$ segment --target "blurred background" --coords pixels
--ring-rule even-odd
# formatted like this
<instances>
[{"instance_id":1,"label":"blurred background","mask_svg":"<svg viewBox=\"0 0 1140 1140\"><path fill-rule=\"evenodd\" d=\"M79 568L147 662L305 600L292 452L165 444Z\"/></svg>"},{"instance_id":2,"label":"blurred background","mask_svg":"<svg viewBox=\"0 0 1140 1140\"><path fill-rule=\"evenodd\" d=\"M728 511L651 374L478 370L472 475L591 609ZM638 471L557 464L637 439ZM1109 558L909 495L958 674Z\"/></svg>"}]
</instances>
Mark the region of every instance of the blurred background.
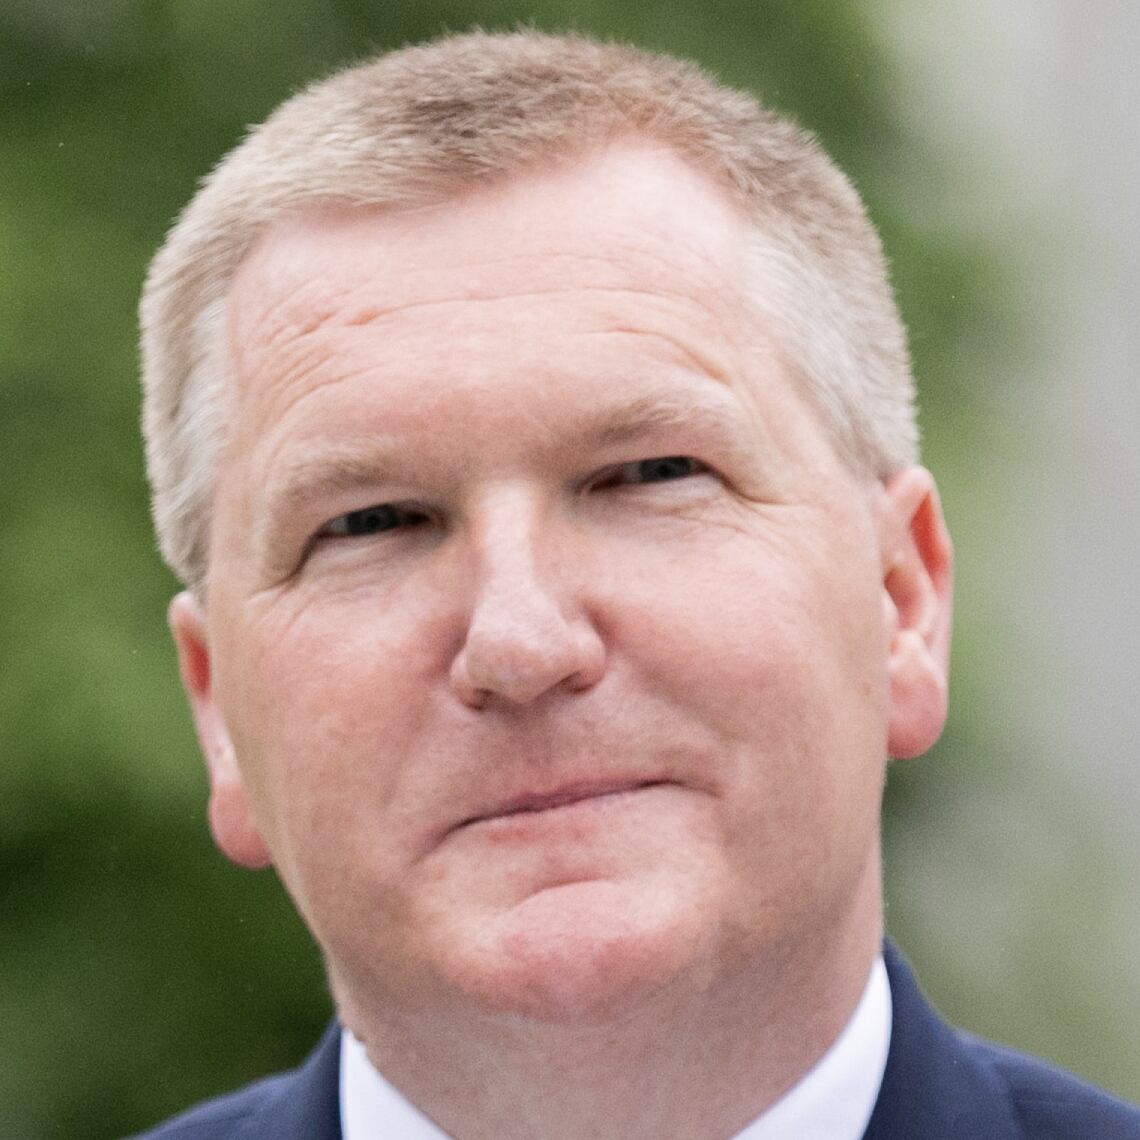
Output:
<instances>
[{"instance_id":1,"label":"blurred background","mask_svg":"<svg viewBox=\"0 0 1140 1140\"><path fill-rule=\"evenodd\" d=\"M952 719L943 743L924 760L895 766L887 802L888 921L934 1000L958 1024L1053 1059L1129 1098L1140 1101L1140 925L1139 614L1131 599L1140 520L1134 427L1140 420L1133 366L1140 349L1140 139L1132 62L1140 55L1140 8L1065 0L569 0L451 0L387 6L371 0L3 0L0 23L0 972L0 1138L108 1140L304 1055L330 1014L319 958L273 877L233 870L212 849L203 819L205 784L163 619L174 583L153 551L138 438L134 306L147 260L202 173L286 95L345 61L445 30L528 22L621 37L693 57L811 127L861 188L890 253L923 394L927 462L938 474L960 557Z\"/></svg>"}]
</instances>

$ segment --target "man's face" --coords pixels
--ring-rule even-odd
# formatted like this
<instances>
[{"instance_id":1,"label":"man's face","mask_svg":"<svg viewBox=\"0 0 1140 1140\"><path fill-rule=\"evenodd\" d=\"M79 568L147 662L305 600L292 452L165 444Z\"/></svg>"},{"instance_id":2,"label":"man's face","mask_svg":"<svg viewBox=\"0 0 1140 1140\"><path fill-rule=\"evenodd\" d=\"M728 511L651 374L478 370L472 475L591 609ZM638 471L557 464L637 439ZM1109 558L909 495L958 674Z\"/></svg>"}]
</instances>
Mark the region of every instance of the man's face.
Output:
<instances>
[{"instance_id":1,"label":"man's face","mask_svg":"<svg viewBox=\"0 0 1140 1140\"><path fill-rule=\"evenodd\" d=\"M305 216L273 229L244 263L232 294L228 332L237 402L219 474L205 614L185 597L171 611L213 778L212 824L222 849L247 864L272 859L324 950L342 1005L410 1012L462 1007L557 1018L600 1015L675 984L708 986L779 961L813 961L832 946L872 947L878 931L877 828L881 787L891 736L915 730L897 696L898 642L916 607L890 586L925 490L892 492L851 475L744 303L746 225L717 190L671 154L630 145L428 210Z\"/></svg>"}]
</instances>

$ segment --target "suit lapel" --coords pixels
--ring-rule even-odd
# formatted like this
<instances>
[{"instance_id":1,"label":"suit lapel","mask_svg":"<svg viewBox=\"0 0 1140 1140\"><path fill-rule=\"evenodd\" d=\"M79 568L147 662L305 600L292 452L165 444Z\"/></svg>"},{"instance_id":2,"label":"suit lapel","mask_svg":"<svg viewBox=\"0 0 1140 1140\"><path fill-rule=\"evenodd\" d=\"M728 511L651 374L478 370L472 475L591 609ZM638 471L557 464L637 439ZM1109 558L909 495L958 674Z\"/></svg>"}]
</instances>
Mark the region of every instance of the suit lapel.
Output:
<instances>
[{"instance_id":1,"label":"suit lapel","mask_svg":"<svg viewBox=\"0 0 1140 1140\"><path fill-rule=\"evenodd\" d=\"M233 1140L342 1140L340 1121L339 1088L340 1026L334 1023L302 1067L290 1076L282 1080L252 1115L247 1118Z\"/></svg>"},{"instance_id":2,"label":"suit lapel","mask_svg":"<svg viewBox=\"0 0 1140 1140\"><path fill-rule=\"evenodd\" d=\"M889 940L884 949L892 1000L892 1034L883 1083L864 1140L913 1140L918 1137L945 1140L1017 1140L1021 1135L1004 1087L991 1067L982 1062L965 1037L943 1022L925 1000L900 952Z\"/></svg>"}]
</instances>

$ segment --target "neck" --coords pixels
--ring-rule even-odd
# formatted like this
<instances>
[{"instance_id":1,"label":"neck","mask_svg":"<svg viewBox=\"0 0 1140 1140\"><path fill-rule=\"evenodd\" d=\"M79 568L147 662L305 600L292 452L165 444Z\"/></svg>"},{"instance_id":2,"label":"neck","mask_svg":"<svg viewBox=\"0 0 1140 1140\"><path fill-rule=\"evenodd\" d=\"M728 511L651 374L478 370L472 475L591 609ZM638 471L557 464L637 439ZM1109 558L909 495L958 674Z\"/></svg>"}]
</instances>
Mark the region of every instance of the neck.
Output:
<instances>
[{"instance_id":1,"label":"neck","mask_svg":"<svg viewBox=\"0 0 1140 1140\"><path fill-rule=\"evenodd\" d=\"M882 941L876 889L870 917L823 936L824 952L806 953L801 946L785 948L709 986L687 986L683 978L606 1020L544 1022L475 1010L406 1016L367 1017L363 1007L339 1001L344 1023L362 1040L375 1067L455 1140L596 1140L600 1138L699 1140L733 1136L783 1096L826 1052L853 1014Z\"/></svg>"}]
</instances>

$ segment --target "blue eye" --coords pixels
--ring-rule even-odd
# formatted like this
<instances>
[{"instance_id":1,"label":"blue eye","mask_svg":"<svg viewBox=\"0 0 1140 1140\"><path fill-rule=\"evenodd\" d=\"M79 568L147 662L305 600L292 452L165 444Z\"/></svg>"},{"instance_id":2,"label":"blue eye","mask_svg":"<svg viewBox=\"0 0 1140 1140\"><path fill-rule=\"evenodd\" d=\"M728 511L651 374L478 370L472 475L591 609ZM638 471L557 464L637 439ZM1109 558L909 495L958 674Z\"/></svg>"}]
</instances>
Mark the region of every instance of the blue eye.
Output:
<instances>
[{"instance_id":1,"label":"blue eye","mask_svg":"<svg viewBox=\"0 0 1140 1140\"><path fill-rule=\"evenodd\" d=\"M379 504L346 513L331 520L321 528L320 535L335 537L356 537L373 535L402 527L419 525L428 519L422 512L389 504Z\"/></svg>"}]
</instances>

